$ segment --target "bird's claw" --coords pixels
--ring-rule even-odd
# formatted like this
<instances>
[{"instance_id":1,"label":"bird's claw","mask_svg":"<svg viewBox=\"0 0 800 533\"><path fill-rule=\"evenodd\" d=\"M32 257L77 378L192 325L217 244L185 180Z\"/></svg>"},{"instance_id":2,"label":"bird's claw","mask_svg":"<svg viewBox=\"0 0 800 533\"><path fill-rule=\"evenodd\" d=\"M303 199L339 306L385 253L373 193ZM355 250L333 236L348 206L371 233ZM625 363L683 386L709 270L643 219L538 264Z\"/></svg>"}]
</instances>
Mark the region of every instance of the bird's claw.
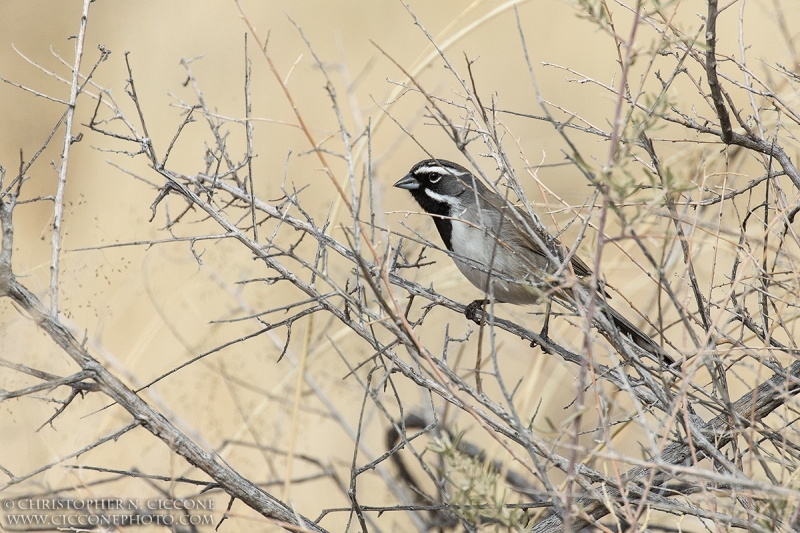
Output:
<instances>
[{"instance_id":1,"label":"bird's claw","mask_svg":"<svg viewBox=\"0 0 800 533\"><path fill-rule=\"evenodd\" d=\"M465 307L464 314L468 320L472 321L479 325L482 323L483 316L484 310L484 305L489 301L478 299L480 300L475 300Z\"/></svg>"},{"instance_id":2,"label":"bird's claw","mask_svg":"<svg viewBox=\"0 0 800 533\"><path fill-rule=\"evenodd\" d=\"M539 338L543 341L549 340L549 321L550 317L551 305L548 301L544 322L542 328L539 334ZM532 340L530 346L531 348L541 345L542 343L536 340Z\"/></svg>"}]
</instances>

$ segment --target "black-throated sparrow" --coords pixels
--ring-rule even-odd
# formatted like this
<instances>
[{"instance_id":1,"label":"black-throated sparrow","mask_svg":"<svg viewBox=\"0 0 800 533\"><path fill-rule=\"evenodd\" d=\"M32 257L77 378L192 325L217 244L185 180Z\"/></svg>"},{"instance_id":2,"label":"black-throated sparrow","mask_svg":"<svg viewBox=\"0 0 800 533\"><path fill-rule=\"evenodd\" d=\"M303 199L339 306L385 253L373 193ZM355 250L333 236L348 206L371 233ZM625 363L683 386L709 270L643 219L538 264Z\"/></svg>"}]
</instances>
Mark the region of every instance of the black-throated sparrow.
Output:
<instances>
[{"instance_id":1,"label":"black-throated sparrow","mask_svg":"<svg viewBox=\"0 0 800 533\"><path fill-rule=\"evenodd\" d=\"M575 284L571 287L558 282L555 275L561 270L570 269L578 279L577 286L587 286L580 280L591 275L591 270L578 256L572 255L569 265L564 266L565 252L548 234L543 233L524 210L510 208L510 203L485 185L467 169L455 163L441 159L428 159L415 164L406 175L393 186L408 190L423 210L430 214L445 245L462 274L475 286L500 302L519 304L534 304L545 298L557 297L568 302ZM606 303L603 299L599 298L598 312L607 317L621 334L629 336L634 343L647 352L656 360L671 365L675 362L652 340Z\"/></svg>"}]
</instances>

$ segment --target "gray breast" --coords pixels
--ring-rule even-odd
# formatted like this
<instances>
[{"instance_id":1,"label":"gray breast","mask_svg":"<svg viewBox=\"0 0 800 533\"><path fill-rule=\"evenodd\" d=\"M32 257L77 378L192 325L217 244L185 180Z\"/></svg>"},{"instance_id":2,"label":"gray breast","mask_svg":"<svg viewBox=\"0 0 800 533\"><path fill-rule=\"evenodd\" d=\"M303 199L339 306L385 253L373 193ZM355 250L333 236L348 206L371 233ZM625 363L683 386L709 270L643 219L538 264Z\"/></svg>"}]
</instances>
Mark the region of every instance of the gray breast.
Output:
<instances>
[{"instance_id":1,"label":"gray breast","mask_svg":"<svg viewBox=\"0 0 800 533\"><path fill-rule=\"evenodd\" d=\"M541 282L531 264L531 258L524 257L512 250L510 244L496 238L496 232L486 228L497 228L500 223L500 214L494 210L463 210L453 215L451 243L455 263L464 276L475 286L482 291L492 294L497 301L518 304L531 304L540 300L542 289L535 286ZM487 284L491 278L491 287Z\"/></svg>"}]
</instances>

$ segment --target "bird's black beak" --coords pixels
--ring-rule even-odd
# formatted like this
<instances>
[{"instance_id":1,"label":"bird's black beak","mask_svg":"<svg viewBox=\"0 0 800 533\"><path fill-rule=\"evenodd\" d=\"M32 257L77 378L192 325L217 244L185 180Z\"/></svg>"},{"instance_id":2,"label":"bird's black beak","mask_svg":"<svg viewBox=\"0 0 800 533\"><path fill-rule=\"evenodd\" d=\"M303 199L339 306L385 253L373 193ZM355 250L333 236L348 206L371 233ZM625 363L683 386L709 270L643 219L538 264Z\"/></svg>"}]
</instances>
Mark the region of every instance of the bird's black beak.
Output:
<instances>
[{"instance_id":1,"label":"bird's black beak","mask_svg":"<svg viewBox=\"0 0 800 533\"><path fill-rule=\"evenodd\" d=\"M420 184L415 177L410 174L408 174L394 184L394 187L409 190L419 189Z\"/></svg>"},{"instance_id":2,"label":"bird's black beak","mask_svg":"<svg viewBox=\"0 0 800 533\"><path fill-rule=\"evenodd\" d=\"M405 189L410 191L415 189L419 189L419 183L415 177L410 174L406 174L398 182L393 185L399 189Z\"/></svg>"}]
</instances>

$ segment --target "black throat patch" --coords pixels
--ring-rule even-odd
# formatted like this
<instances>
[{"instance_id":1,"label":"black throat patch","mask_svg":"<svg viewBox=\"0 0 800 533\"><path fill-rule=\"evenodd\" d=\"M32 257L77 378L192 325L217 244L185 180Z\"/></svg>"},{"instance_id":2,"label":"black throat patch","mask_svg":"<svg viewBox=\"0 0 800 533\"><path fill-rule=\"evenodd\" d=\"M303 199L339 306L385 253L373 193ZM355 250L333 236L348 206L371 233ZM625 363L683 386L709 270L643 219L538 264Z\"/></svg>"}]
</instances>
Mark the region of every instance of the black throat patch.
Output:
<instances>
[{"instance_id":1,"label":"black throat patch","mask_svg":"<svg viewBox=\"0 0 800 533\"><path fill-rule=\"evenodd\" d=\"M445 246L449 251L453 251L451 243L452 231L451 208L447 203L435 200L426 194L423 188L410 191L413 197L424 211L431 214L441 238Z\"/></svg>"}]
</instances>

